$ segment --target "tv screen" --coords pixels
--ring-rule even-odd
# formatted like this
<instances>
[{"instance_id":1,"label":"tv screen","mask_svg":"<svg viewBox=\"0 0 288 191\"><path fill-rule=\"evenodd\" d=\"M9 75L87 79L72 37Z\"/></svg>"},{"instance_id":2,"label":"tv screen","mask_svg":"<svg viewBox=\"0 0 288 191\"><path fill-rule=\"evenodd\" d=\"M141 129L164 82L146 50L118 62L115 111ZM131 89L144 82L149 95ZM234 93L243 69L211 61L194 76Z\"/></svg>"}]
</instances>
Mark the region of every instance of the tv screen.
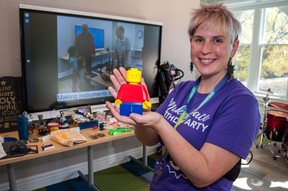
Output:
<instances>
[{"instance_id":1,"label":"tv screen","mask_svg":"<svg viewBox=\"0 0 288 191\"><path fill-rule=\"evenodd\" d=\"M104 104L106 100L113 101L114 99L106 88L112 85L109 76L113 68L117 68L121 66L128 68L132 67L137 68L142 71L142 75L145 79L150 96L152 98L157 96L154 90L153 85L157 70L154 68L160 61L162 27L162 23L136 19L84 12L62 9L25 5L19 5L21 52L22 74L24 78L25 106L25 110L29 113L87 105L93 105Z\"/></svg>"}]
</instances>

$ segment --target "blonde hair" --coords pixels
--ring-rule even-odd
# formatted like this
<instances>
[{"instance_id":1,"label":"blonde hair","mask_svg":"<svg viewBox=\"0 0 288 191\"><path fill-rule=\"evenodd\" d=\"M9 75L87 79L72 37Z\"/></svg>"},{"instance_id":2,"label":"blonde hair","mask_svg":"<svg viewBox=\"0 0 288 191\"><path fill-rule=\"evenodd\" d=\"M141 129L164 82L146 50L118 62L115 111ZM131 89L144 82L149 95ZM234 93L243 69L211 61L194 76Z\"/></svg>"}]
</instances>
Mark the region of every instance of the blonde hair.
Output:
<instances>
[{"instance_id":1,"label":"blonde hair","mask_svg":"<svg viewBox=\"0 0 288 191\"><path fill-rule=\"evenodd\" d=\"M239 21L235 18L233 14L227 7L222 4L224 3L215 3L211 4L201 3L200 8L196 9L192 12L192 16L189 24L189 28L188 32L191 38L193 36L200 25L204 23L204 24L210 28L214 29L217 31L222 31L230 37L231 43L233 43L238 37L241 31L241 25Z\"/></svg>"}]
</instances>

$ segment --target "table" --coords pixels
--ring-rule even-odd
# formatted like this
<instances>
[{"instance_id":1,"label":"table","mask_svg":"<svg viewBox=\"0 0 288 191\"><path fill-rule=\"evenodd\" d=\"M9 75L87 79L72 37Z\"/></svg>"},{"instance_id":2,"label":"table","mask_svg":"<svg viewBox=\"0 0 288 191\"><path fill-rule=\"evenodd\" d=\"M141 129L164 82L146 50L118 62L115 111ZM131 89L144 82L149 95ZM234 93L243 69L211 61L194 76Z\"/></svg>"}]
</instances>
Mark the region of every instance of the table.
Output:
<instances>
[{"instance_id":1,"label":"table","mask_svg":"<svg viewBox=\"0 0 288 191\"><path fill-rule=\"evenodd\" d=\"M106 50L96 51L96 52L94 56L95 60L98 58L100 58L100 64L103 64L103 59L106 55L108 57L108 61L111 61L113 52L115 51L111 50L108 50L104 49ZM68 55L62 56L61 59L66 62L70 61L69 60L69 53Z\"/></svg>"},{"instance_id":2,"label":"table","mask_svg":"<svg viewBox=\"0 0 288 191\"><path fill-rule=\"evenodd\" d=\"M93 146L99 144L130 137L134 136L134 132L125 132L115 135L109 135L108 130L101 131L97 129L97 130L90 128L81 130L81 133L87 138L87 142L75 145L71 147L64 146L52 140L45 141L45 144L54 144L55 148L43 151L41 147L44 142L28 143L28 145L38 145L39 153L35 154L28 154L24 156L4 159L0 159L0 165L6 165L7 167L10 191L17 191L16 176L14 164L19 162L33 159L43 157L60 153L78 149L83 148L87 148L88 173L88 177L82 174L82 172L78 171L79 175L88 183L89 187L96 191L101 190L94 184L93 159ZM18 131L14 131L10 132L1 134L2 137L8 136L18 138ZM98 133L104 133L105 135L104 137L100 137L96 139L92 139L90 136Z\"/></svg>"}]
</instances>

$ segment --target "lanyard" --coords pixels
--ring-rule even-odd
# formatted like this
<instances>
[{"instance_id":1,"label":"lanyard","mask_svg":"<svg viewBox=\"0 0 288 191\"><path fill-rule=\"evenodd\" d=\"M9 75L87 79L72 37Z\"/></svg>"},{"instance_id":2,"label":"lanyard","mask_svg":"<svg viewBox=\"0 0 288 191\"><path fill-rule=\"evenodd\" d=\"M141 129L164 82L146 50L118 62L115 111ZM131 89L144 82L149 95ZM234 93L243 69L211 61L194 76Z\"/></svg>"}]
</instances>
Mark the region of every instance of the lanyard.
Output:
<instances>
[{"instance_id":1,"label":"lanyard","mask_svg":"<svg viewBox=\"0 0 288 191\"><path fill-rule=\"evenodd\" d=\"M176 123L174 127L176 129L178 126L179 125L184 122L185 118L186 119L192 114L198 110L212 98L218 90L220 90L228 80L228 75L225 75L217 85L205 98L198 106L198 107L188 114L187 113L187 105L189 104L196 93L198 89L200 81L201 76L198 78L195 84L192 88L190 92L189 97L187 101L187 103L184 108L184 110L179 117L177 122Z\"/></svg>"},{"instance_id":2,"label":"lanyard","mask_svg":"<svg viewBox=\"0 0 288 191\"><path fill-rule=\"evenodd\" d=\"M184 110L179 117L178 120L175 125L174 127L176 130L178 126L182 123L192 114L198 110L212 98L218 90L220 90L229 79L228 75L225 75L217 85L205 98L199 105L198 107L188 114L187 113L187 105L189 104L196 93L198 89L200 81L201 76L198 78L195 84L192 88L190 92L189 97L186 104L184 108ZM168 152L166 148L165 150L163 159L166 159L168 155Z\"/></svg>"}]
</instances>

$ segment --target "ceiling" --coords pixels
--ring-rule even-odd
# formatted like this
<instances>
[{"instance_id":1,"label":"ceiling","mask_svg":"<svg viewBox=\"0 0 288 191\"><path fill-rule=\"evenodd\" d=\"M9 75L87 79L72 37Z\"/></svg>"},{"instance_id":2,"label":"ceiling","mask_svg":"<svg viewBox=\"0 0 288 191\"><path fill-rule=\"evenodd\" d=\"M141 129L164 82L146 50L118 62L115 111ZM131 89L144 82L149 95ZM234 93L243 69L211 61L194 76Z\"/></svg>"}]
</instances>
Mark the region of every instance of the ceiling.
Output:
<instances>
[{"instance_id":1,"label":"ceiling","mask_svg":"<svg viewBox=\"0 0 288 191\"><path fill-rule=\"evenodd\" d=\"M200 0L201 2L212 3L218 2L222 2L226 4L241 3L248 3L259 2L257 3L262 2L268 2L272 0Z\"/></svg>"},{"instance_id":2,"label":"ceiling","mask_svg":"<svg viewBox=\"0 0 288 191\"><path fill-rule=\"evenodd\" d=\"M213 3L218 2L222 2L227 5L231 8L239 7L243 6L248 7L252 7L256 5L258 5L258 7L269 7L268 4L271 6L272 5L278 6L282 8L280 9L288 15L288 0L272 0L274 1L268 0L200 0L200 2Z\"/></svg>"}]
</instances>

